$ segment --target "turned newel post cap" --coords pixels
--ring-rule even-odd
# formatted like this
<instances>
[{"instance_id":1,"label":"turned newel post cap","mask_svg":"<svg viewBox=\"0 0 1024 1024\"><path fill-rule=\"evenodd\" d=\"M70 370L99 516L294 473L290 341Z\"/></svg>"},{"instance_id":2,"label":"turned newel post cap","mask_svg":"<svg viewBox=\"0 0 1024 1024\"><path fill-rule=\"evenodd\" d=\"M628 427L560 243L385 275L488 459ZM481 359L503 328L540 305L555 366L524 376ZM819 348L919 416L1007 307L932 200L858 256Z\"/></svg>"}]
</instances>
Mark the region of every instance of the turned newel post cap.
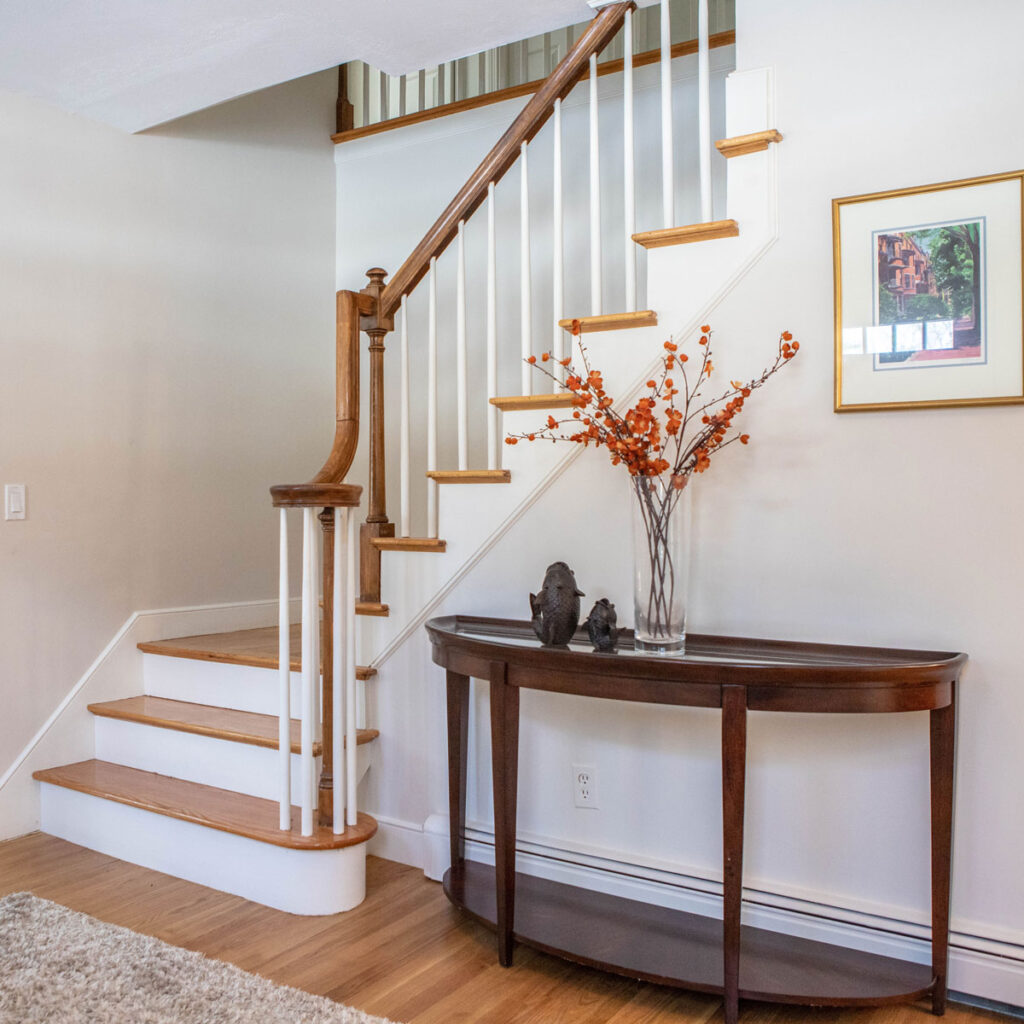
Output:
<instances>
[{"instance_id":1,"label":"turned newel post cap","mask_svg":"<svg viewBox=\"0 0 1024 1024\"><path fill-rule=\"evenodd\" d=\"M383 286L384 280L387 276L387 271L382 268L376 267L366 271L366 274L369 279L371 284Z\"/></svg>"}]
</instances>

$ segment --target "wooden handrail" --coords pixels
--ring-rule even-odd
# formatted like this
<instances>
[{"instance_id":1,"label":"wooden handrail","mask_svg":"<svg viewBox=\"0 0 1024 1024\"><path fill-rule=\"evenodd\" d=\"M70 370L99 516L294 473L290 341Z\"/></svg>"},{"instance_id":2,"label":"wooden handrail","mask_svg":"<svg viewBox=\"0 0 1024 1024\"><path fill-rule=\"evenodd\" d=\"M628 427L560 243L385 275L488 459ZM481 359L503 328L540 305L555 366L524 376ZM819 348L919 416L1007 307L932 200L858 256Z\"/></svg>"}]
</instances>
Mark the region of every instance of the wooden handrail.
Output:
<instances>
[{"instance_id":1,"label":"wooden handrail","mask_svg":"<svg viewBox=\"0 0 1024 1024\"><path fill-rule=\"evenodd\" d=\"M427 272L432 258L439 256L456 236L459 222L468 219L486 198L489 184L500 180L519 158L521 144L533 139L550 117L556 100L565 98L577 83L587 74L591 55L604 49L622 27L626 12L635 9L634 0L627 0L603 8L486 157L384 289L380 299L379 315L384 318L392 317L398 309L403 295L409 294Z\"/></svg>"},{"instance_id":2,"label":"wooden handrail","mask_svg":"<svg viewBox=\"0 0 1024 1024\"><path fill-rule=\"evenodd\" d=\"M353 460L357 448L359 431L360 384L360 316L372 313L374 304L371 296L351 291L338 291L337 296L336 341L336 430L331 450L325 463L309 483L317 484L342 482Z\"/></svg>"}]
</instances>

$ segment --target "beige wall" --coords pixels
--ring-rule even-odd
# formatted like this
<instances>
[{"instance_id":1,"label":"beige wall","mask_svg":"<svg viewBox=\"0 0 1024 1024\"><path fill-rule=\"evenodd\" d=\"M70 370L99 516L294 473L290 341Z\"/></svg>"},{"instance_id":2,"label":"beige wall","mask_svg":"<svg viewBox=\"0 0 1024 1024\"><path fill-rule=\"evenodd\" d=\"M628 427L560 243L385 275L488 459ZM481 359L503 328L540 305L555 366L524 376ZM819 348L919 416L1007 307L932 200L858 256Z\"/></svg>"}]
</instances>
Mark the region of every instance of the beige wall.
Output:
<instances>
[{"instance_id":1,"label":"beige wall","mask_svg":"<svg viewBox=\"0 0 1024 1024\"><path fill-rule=\"evenodd\" d=\"M332 128L335 75L326 72L253 95L135 137L11 94L0 96L0 481L28 484L28 521L0 524L0 775L133 610L274 597L276 524L267 493L269 484L308 477L329 442L333 417L334 186Z\"/></svg>"}]
</instances>

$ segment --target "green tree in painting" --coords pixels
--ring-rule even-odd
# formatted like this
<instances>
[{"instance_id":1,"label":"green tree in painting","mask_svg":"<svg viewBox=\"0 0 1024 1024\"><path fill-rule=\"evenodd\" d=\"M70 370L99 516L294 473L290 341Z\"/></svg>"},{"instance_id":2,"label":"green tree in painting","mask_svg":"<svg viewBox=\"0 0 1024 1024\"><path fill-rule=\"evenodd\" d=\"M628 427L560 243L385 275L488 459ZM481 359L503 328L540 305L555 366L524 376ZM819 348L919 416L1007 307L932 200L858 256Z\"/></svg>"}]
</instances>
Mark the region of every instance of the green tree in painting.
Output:
<instances>
[{"instance_id":1,"label":"green tree in painting","mask_svg":"<svg viewBox=\"0 0 1024 1024\"><path fill-rule=\"evenodd\" d=\"M934 236L929 247L932 266L939 291L949 291L954 318L969 316L976 322L977 306L980 296L980 226L977 221L935 229L928 233Z\"/></svg>"}]
</instances>

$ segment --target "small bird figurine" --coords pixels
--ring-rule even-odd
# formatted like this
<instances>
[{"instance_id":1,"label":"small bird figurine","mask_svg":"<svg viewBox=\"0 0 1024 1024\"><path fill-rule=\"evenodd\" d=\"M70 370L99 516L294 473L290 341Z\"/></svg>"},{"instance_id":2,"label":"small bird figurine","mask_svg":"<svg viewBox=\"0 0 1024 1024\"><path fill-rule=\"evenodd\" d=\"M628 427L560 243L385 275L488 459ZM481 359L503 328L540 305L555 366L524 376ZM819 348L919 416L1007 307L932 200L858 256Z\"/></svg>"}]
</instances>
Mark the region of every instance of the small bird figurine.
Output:
<instances>
[{"instance_id":1,"label":"small bird figurine","mask_svg":"<svg viewBox=\"0 0 1024 1024\"><path fill-rule=\"evenodd\" d=\"M595 603L586 621L586 627L588 635L596 650L600 652L610 652L615 650L618 638L617 619L615 607L607 598L602 598Z\"/></svg>"},{"instance_id":2,"label":"small bird figurine","mask_svg":"<svg viewBox=\"0 0 1024 1024\"><path fill-rule=\"evenodd\" d=\"M580 597L585 595L578 589L574 573L565 562L558 561L550 565L547 569L539 595L529 594L532 617L531 623L537 636L545 646L566 646L578 627L580 618Z\"/></svg>"}]
</instances>

